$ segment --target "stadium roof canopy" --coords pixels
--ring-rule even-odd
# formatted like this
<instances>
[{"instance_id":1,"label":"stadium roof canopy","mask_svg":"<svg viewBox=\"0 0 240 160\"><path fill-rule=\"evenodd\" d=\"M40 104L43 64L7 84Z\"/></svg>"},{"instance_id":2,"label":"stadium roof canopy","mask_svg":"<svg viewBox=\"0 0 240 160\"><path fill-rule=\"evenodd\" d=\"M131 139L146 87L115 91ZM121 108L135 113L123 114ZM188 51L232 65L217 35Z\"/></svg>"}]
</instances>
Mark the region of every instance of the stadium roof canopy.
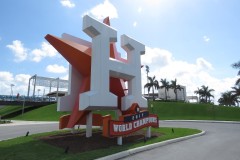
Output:
<instances>
[{"instance_id":1,"label":"stadium roof canopy","mask_svg":"<svg viewBox=\"0 0 240 160\"><path fill-rule=\"evenodd\" d=\"M35 92L36 86L48 87L49 89L49 93L51 93L51 89L54 88L58 89L57 90L56 92L61 92L59 91L60 87L62 89L68 89L68 80L65 80L57 78L53 78L45 77L35 75L33 76L29 79L28 90L28 98L30 93L31 87L31 83L32 81L33 89L33 97L35 97Z\"/></svg>"}]
</instances>

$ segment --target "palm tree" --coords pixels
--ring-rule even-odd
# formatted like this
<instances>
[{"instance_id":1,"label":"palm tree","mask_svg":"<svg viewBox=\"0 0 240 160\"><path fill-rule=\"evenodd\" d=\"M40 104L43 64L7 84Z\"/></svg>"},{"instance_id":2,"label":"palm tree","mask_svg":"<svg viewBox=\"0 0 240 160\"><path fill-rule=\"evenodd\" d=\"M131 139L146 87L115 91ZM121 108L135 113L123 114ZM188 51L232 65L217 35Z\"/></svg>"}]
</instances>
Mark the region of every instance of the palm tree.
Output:
<instances>
[{"instance_id":1,"label":"palm tree","mask_svg":"<svg viewBox=\"0 0 240 160\"><path fill-rule=\"evenodd\" d=\"M171 82L170 89L171 87L174 91L175 95L175 99L177 102L177 90L180 90L181 92L182 87L181 86L177 84L177 80L176 77L174 81L173 79Z\"/></svg>"},{"instance_id":2,"label":"palm tree","mask_svg":"<svg viewBox=\"0 0 240 160\"><path fill-rule=\"evenodd\" d=\"M200 102L207 103L209 102L210 104L210 98L213 97L215 97L210 93L216 90L212 89L208 89L208 86L202 85L200 89L198 87L198 90L194 91L195 94L199 94L199 96Z\"/></svg>"},{"instance_id":3,"label":"palm tree","mask_svg":"<svg viewBox=\"0 0 240 160\"><path fill-rule=\"evenodd\" d=\"M214 97L211 93L211 91L210 91L208 92L207 92L206 96L208 99L208 103L211 103L211 97L214 98ZM212 91L214 91L213 88Z\"/></svg>"},{"instance_id":4,"label":"palm tree","mask_svg":"<svg viewBox=\"0 0 240 160\"><path fill-rule=\"evenodd\" d=\"M167 92L170 87L169 83L166 79L162 79L159 81L163 84L159 87L162 88L166 89L165 90L165 100L167 100Z\"/></svg>"},{"instance_id":5,"label":"palm tree","mask_svg":"<svg viewBox=\"0 0 240 160\"><path fill-rule=\"evenodd\" d=\"M147 84L148 82L148 74L150 70L148 65L146 65L145 68L146 68L147 78ZM149 89L148 91L148 97L149 95ZM145 90L145 89L144 88L144 90Z\"/></svg>"},{"instance_id":6,"label":"palm tree","mask_svg":"<svg viewBox=\"0 0 240 160\"><path fill-rule=\"evenodd\" d=\"M235 93L232 95L236 96L240 96L240 86L238 84L236 87L232 87L233 90L230 92Z\"/></svg>"},{"instance_id":7,"label":"palm tree","mask_svg":"<svg viewBox=\"0 0 240 160\"><path fill-rule=\"evenodd\" d=\"M201 102L203 97L202 90L198 88L196 88L198 89L193 92L198 95L199 95L199 101Z\"/></svg>"},{"instance_id":8,"label":"palm tree","mask_svg":"<svg viewBox=\"0 0 240 160\"><path fill-rule=\"evenodd\" d=\"M210 98L213 97L215 97L210 93L216 90L212 89L208 89L208 86L202 85L204 86L201 86L203 90L203 94L205 97L205 102L207 102L205 103L210 102ZM209 97L209 101L208 100Z\"/></svg>"},{"instance_id":9,"label":"palm tree","mask_svg":"<svg viewBox=\"0 0 240 160\"><path fill-rule=\"evenodd\" d=\"M221 97L218 99L218 101L220 105L229 106L235 106L237 102L238 103L239 102L237 98L237 97L234 96L231 91L227 91L227 92L222 93Z\"/></svg>"},{"instance_id":10,"label":"palm tree","mask_svg":"<svg viewBox=\"0 0 240 160\"><path fill-rule=\"evenodd\" d=\"M236 69L239 69L238 74L239 76L240 74L240 61L237 62L232 64L232 67ZM236 85L240 84L240 78L238 78L235 84Z\"/></svg>"},{"instance_id":11,"label":"palm tree","mask_svg":"<svg viewBox=\"0 0 240 160\"><path fill-rule=\"evenodd\" d=\"M239 101L240 97L240 86L238 85L234 87L231 88L234 90L230 91L234 94L232 95L237 98L238 102L237 101L238 105L239 106L240 99Z\"/></svg>"},{"instance_id":12,"label":"palm tree","mask_svg":"<svg viewBox=\"0 0 240 160\"><path fill-rule=\"evenodd\" d=\"M146 84L145 84L144 88L148 88L148 93L152 87L152 96L153 100L155 100L154 97L154 88L157 89L159 89L159 84L157 80L155 80L155 76L153 77L148 77L148 81L150 81Z\"/></svg>"}]
</instances>

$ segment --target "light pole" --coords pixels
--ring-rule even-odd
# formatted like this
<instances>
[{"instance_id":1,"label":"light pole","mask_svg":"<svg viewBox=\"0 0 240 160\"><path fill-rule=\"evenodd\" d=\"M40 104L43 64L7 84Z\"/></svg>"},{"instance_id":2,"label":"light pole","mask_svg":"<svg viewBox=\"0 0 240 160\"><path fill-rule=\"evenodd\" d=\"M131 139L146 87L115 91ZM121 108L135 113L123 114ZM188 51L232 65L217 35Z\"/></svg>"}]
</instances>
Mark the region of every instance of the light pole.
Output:
<instances>
[{"instance_id":1,"label":"light pole","mask_svg":"<svg viewBox=\"0 0 240 160\"><path fill-rule=\"evenodd\" d=\"M11 92L12 102L13 100L13 91L12 87L16 85L13 84L10 84L11 88Z\"/></svg>"}]
</instances>

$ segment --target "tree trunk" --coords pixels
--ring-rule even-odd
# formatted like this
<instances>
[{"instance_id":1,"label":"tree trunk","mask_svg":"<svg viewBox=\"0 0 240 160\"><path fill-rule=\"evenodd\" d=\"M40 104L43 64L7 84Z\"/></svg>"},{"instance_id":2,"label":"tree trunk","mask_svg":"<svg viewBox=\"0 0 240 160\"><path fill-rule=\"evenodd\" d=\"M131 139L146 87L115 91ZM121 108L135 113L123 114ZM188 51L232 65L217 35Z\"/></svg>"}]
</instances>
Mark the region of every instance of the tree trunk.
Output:
<instances>
[{"instance_id":1,"label":"tree trunk","mask_svg":"<svg viewBox=\"0 0 240 160\"><path fill-rule=\"evenodd\" d=\"M177 92L178 91L174 90L175 95L175 99L177 102Z\"/></svg>"},{"instance_id":2,"label":"tree trunk","mask_svg":"<svg viewBox=\"0 0 240 160\"><path fill-rule=\"evenodd\" d=\"M149 96L149 89L148 91L148 98Z\"/></svg>"},{"instance_id":3,"label":"tree trunk","mask_svg":"<svg viewBox=\"0 0 240 160\"><path fill-rule=\"evenodd\" d=\"M152 87L152 91L153 93L152 98L153 96L153 102L155 100L154 97L154 87Z\"/></svg>"},{"instance_id":4,"label":"tree trunk","mask_svg":"<svg viewBox=\"0 0 240 160\"><path fill-rule=\"evenodd\" d=\"M148 71L147 73L147 84L148 82ZM149 96L149 89L148 91L148 98Z\"/></svg>"},{"instance_id":5,"label":"tree trunk","mask_svg":"<svg viewBox=\"0 0 240 160\"><path fill-rule=\"evenodd\" d=\"M167 96L166 87L165 90L165 99L167 102Z\"/></svg>"}]
</instances>

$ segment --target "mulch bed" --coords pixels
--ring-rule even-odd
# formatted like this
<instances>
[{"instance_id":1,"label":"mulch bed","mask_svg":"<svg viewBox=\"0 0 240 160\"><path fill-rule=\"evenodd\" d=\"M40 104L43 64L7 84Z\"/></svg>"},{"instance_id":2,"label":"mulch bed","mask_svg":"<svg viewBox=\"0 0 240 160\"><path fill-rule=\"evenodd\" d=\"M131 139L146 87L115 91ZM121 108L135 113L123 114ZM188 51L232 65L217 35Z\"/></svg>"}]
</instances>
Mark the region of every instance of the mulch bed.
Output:
<instances>
[{"instance_id":1,"label":"mulch bed","mask_svg":"<svg viewBox=\"0 0 240 160\"><path fill-rule=\"evenodd\" d=\"M93 131L93 136L89 138L85 138L85 132L75 133L76 134L68 133L63 133L55 135L49 136L40 137L39 139L44 142L51 145L62 148L66 150L66 149L71 153L78 153L99 149L108 148L113 146L117 146L117 138L107 138L102 136L102 131L98 130L100 131ZM127 136L123 137L123 145L129 143L140 141L144 141L144 136L146 132L147 131L141 130L139 131L134 133ZM150 138L154 138L163 135L160 133L156 132L152 132L152 137Z\"/></svg>"}]
</instances>

